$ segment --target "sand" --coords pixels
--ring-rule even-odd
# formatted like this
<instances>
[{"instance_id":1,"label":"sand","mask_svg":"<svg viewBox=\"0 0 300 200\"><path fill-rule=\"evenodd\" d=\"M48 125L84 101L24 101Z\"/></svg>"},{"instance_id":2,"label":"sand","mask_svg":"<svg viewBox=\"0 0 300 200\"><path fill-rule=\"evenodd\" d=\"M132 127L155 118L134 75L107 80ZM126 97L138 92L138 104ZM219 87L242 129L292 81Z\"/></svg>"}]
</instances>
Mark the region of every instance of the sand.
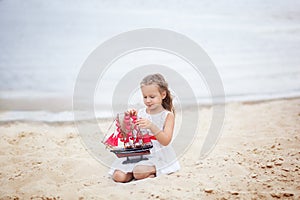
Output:
<instances>
[{"instance_id":1,"label":"sand","mask_svg":"<svg viewBox=\"0 0 300 200\"><path fill-rule=\"evenodd\" d=\"M221 137L213 150L205 159L199 159L199 153L203 136L197 136L188 151L180 158L181 170L175 173L154 178L122 184L113 182L107 173L108 169L91 156L82 145L81 140L73 123L19 122L21 121L2 122L0 126L0 157L1 161L0 174L0 199L137 199L300 199L300 99L281 99L281 100L251 103L233 103L226 105L226 117ZM203 132L208 129L211 108L200 107L201 116L199 130Z\"/></svg>"}]
</instances>

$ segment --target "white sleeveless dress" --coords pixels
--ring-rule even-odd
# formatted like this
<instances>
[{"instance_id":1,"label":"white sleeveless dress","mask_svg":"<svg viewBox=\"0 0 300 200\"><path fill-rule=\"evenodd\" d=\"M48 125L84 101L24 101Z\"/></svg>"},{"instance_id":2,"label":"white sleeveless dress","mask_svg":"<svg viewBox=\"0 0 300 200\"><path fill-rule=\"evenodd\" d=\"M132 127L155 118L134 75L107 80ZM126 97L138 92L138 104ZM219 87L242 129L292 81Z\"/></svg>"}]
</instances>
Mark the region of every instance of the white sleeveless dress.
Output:
<instances>
[{"instance_id":1,"label":"white sleeveless dress","mask_svg":"<svg viewBox=\"0 0 300 200\"><path fill-rule=\"evenodd\" d=\"M115 170L120 170L124 172L132 172L135 166L140 165L155 166L156 170L156 176L160 176L162 174L167 174L172 173L179 170L180 168L179 162L177 160L176 155L171 145L164 146L160 144L157 140L152 140L153 148L150 150L151 154L142 156L145 158L148 158L148 160L142 160L136 163L131 163L123 164L122 162L126 160L126 158L117 158L112 165L111 169L108 174L112 175ZM164 125L167 115L171 112L164 110L157 114L149 114L146 112L146 108L138 110L138 118L146 118L151 121L159 128L162 130L164 129ZM149 133L153 135L149 129L146 129Z\"/></svg>"}]
</instances>

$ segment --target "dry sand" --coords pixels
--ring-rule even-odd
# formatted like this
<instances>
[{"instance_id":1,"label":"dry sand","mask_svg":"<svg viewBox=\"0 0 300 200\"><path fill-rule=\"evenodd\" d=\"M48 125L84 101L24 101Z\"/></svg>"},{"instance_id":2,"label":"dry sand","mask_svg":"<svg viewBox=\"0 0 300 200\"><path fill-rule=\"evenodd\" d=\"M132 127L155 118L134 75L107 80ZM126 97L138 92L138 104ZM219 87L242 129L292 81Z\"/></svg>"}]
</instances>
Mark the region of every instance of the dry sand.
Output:
<instances>
[{"instance_id":1,"label":"dry sand","mask_svg":"<svg viewBox=\"0 0 300 200\"><path fill-rule=\"evenodd\" d=\"M37 122L2 122L0 126L0 156L1 160L0 177L0 199L138 199L281 199L300 199L300 99L291 99L254 103L231 103L226 106L226 117L221 137L213 151L204 159L199 160L199 150L204 137L199 135L186 153L180 159L182 169L178 172L156 178L130 182L126 184L114 183L108 175L108 169L93 158L84 148L73 124L69 123L59 123L53 124ZM203 132L208 129L211 108L200 108L201 116L199 129Z\"/></svg>"}]
</instances>

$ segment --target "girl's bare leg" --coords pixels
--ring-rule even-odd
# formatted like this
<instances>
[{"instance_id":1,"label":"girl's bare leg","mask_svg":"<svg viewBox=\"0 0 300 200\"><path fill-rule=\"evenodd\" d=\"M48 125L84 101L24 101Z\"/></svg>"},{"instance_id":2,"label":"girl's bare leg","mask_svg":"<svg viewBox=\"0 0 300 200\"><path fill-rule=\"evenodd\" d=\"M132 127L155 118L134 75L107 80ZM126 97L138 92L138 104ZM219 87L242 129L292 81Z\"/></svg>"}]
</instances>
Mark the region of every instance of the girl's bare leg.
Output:
<instances>
[{"instance_id":1,"label":"girl's bare leg","mask_svg":"<svg viewBox=\"0 0 300 200\"><path fill-rule=\"evenodd\" d=\"M138 165L133 169L133 177L138 180L144 179L146 178L150 178L151 176L151 178L155 177L156 173L156 169L155 166Z\"/></svg>"},{"instance_id":2,"label":"girl's bare leg","mask_svg":"<svg viewBox=\"0 0 300 200\"><path fill-rule=\"evenodd\" d=\"M115 182L119 182L124 183L131 181L133 178L133 173L126 173L122 171L118 170L115 170L112 177Z\"/></svg>"}]
</instances>

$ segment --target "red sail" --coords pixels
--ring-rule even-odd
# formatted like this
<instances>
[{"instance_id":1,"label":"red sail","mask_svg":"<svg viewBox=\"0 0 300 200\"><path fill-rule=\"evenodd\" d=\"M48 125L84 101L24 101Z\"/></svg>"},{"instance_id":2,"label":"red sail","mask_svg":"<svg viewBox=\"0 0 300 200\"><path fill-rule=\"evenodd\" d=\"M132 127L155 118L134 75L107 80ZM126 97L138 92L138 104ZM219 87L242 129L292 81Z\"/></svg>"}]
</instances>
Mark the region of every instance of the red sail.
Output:
<instances>
[{"instance_id":1,"label":"red sail","mask_svg":"<svg viewBox=\"0 0 300 200\"><path fill-rule=\"evenodd\" d=\"M104 143L107 145L112 146L118 146L118 138L116 135L115 137L113 133Z\"/></svg>"}]
</instances>

